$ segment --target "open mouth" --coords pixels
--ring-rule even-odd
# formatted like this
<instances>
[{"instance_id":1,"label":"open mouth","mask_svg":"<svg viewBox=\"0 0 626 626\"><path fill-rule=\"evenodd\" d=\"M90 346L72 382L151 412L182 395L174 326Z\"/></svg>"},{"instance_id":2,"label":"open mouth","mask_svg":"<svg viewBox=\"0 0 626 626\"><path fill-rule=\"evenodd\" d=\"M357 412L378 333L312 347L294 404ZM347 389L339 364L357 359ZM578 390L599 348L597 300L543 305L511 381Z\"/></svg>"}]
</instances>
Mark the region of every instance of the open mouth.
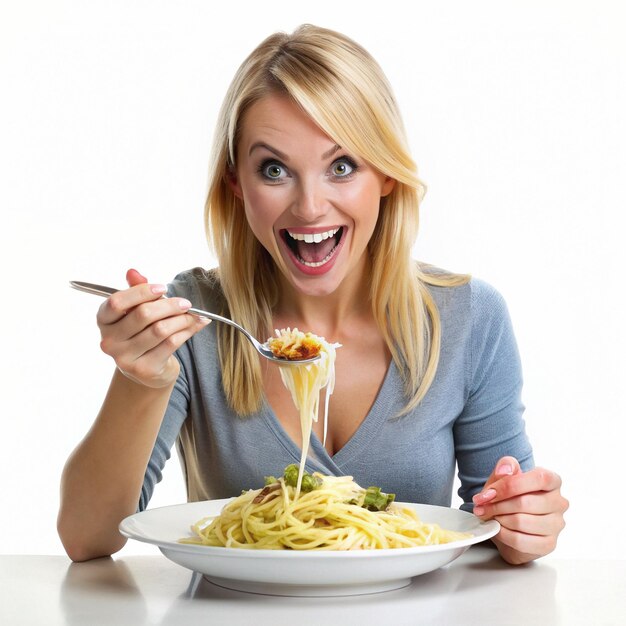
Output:
<instances>
[{"instance_id":1,"label":"open mouth","mask_svg":"<svg viewBox=\"0 0 626 626\"><path fill-rule=\"evenodd\" d=\"M344 232L344 227L336 227L323 232L309 233L300 233L294 232L284 229L281 232L282 237L298 262L307 267L312 268L318 268L323 266L331 260L335 253L338 247Z\"/></svg>"}]
</instances>

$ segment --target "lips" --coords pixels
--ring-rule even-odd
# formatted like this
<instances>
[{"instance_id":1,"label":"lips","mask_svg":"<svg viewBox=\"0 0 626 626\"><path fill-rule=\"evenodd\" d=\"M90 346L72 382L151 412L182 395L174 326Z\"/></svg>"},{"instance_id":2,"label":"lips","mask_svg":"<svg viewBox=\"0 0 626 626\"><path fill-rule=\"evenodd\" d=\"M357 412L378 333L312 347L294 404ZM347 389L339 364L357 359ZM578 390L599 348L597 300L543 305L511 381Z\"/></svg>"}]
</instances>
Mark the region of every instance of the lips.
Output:
<instances>
[{"instance_id":1,"label":"lips","mask_svg":"<svg viewBox=\"0 0 626 626\"><path fill-rule=\"evenodd\" d=\"M306 273L321 273L331 268L329 265L336 255L341 246L345 229L344 227L332 227L328 229L305 232L294 229L281 229L281 235L286 244L292 258L298 267Z\"/></svg>"}]
</instances>

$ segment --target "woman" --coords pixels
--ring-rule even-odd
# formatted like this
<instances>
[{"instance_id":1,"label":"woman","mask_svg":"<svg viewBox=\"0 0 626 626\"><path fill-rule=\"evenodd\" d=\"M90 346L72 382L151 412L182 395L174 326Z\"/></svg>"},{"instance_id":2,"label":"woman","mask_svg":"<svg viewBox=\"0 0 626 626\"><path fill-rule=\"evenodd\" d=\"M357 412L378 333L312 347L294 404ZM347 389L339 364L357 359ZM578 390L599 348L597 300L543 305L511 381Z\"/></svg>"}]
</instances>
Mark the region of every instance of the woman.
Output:
<instances>
[{"instance_id":1,"label":"woman","mask_svg":"<svg viewBox=\"0 0 626 626\"><path fill-rule=\"evenodd\" d=\"M402 122L390 88L380 68L365 50L339 33L305 25L291 35L275 34L258 46L238 70L224 102L217 127L206 211L207 226L220 269L183 272L168 288L150 283L135 270L127 272L129 288L108 298L98 313L102 350L114 358L117 366L106 400L90 432L68 460L63 477L58 530L71 559L82 560L112 553L125 544L116 527L122 518L146 506L172 445L177 441L191 501L235 495L299 459L300 421L275 365L261 361L244 339L227 326L208 323L185 313L192 304L230 316L263 338L275 328L299 327L343 345L337 352L336 380L325 447L317 426L306 468L330 474L350 474L361 484L379 484L402 500L449 505L456 462L465 506L484 519L496 517L503 527L494 541L505 561L521 564L550 552L562 527L567 502L560 494L560 478L552 472L533 467L532 452L523 429L519 359L506 308L499 294L484 283L414 262L410 253L418 227L418 203L423 191L406 144Z\"/></svg>"}]
</instances>

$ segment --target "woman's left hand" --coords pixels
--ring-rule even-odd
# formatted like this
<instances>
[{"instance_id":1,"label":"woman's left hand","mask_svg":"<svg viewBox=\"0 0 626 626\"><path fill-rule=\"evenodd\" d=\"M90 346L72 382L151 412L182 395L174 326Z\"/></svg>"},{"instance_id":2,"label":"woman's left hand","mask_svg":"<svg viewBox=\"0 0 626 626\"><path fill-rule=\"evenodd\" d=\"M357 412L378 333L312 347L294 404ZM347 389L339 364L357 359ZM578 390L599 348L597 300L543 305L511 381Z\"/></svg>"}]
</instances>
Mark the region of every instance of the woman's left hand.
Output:
<instances>
[{"instance_id":1,"label":"woman's left hand","mask_svg":"<svg viewBox=\"0 0 626 626\"><path fill-rule=\"evenodd\" d=\"M495 519L501 524L501 531L492 539L504 560L512 564L520 564L528 562L552 552L556 546L558 535L565 526L564 514L570 503L560 494L561 480L557 473L541 468L536 468L523 473L515 457L503 457L498 462L494 470L481 491L473 497L474 505L474 514L483 520Z\"/></svg>"}]
</instances>

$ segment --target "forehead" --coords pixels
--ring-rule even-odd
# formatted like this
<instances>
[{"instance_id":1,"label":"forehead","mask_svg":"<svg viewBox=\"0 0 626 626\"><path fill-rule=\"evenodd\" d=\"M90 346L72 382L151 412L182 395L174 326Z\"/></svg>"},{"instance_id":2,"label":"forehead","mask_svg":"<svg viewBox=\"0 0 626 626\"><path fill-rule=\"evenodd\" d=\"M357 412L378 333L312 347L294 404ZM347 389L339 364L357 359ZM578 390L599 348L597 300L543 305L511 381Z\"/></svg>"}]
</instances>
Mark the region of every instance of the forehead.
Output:
<instances>
[{"instance_id":1,"label":"forehead","mask_svg":"<svg viewBox=\"0 0 626 626\"><path fill-rule=\"evenodd\" d=\"M270 94L260 99L250 106L244 115L241 124L241 130L238 148L244 148L257 141L278 141L284 143L311 141L321 144L326 145L335 143L312 119L300 106L287 96L278 94Z\"/></svg>"}]
</instances>

